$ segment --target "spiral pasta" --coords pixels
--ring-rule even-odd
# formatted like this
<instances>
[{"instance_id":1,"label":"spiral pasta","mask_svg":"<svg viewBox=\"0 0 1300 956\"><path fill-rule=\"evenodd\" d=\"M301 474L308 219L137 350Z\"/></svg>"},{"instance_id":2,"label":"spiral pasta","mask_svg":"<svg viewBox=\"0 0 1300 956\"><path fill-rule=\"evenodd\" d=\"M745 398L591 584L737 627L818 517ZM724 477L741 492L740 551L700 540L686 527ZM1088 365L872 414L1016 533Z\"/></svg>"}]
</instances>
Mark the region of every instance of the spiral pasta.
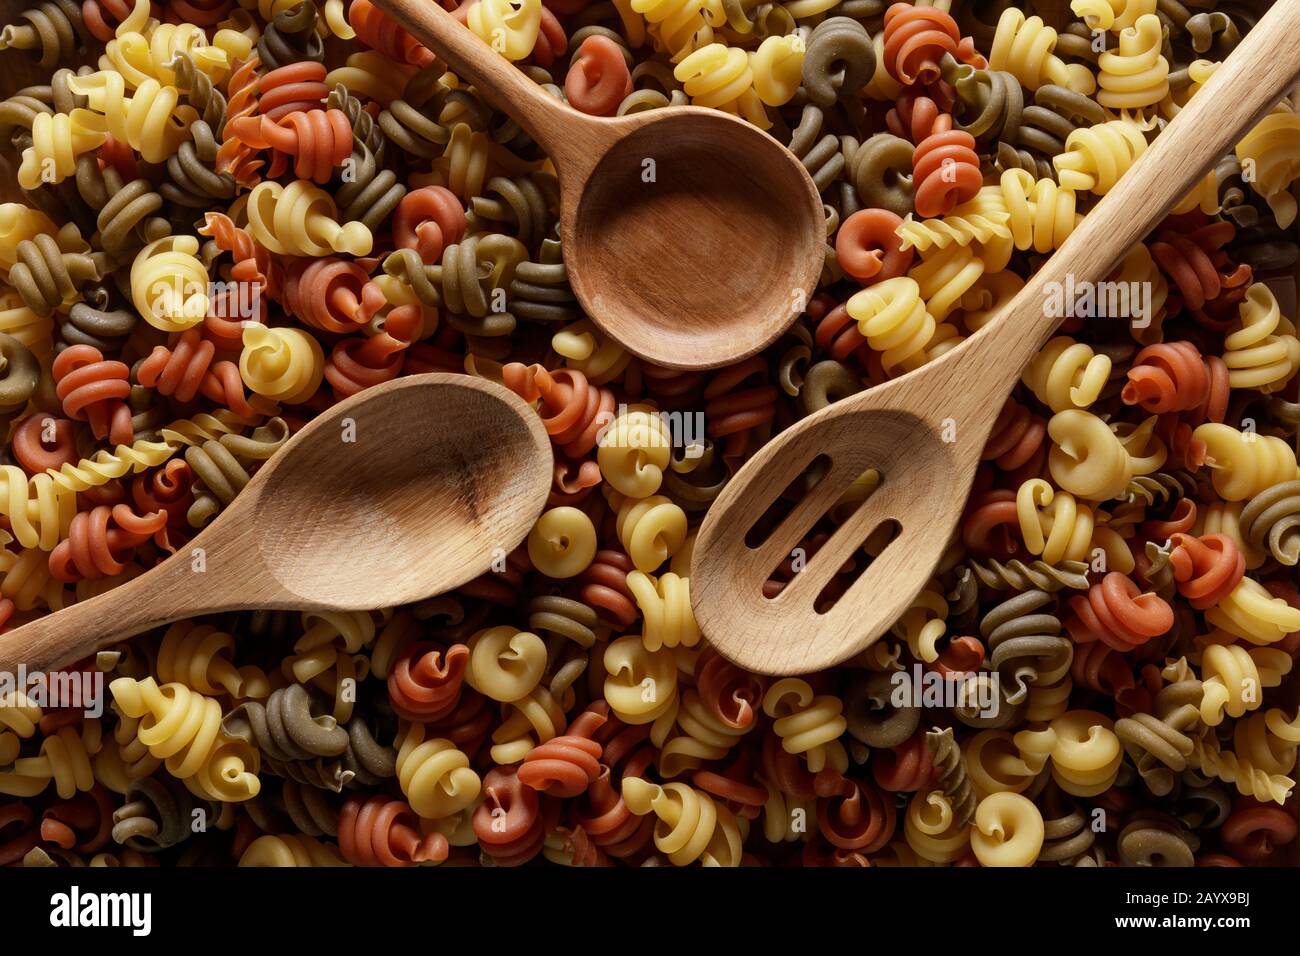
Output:
<instances>
[{"instance_id":1,"label":"spiral pasta","mask_svg":"<svg viewBox=\"0 0 1300 956\"><path fill-rule=\"evenodd\" d=\"M347 612L246 611L179 622L68 668L60 677L107 675L118 703L102 718L0 696L0 862L47 866L241 863L245 865L1276 865L1296 831L1287 809L1300 735L1288 692L1299 627L1295 378L1300 364L1291 298L1274 279L1294 265L1296 115L1290 102L1265 115L1065 321L997 412L959 529L922 590L877 642L842 668L772 680L731 664L710 645L690 610L694 534L744 461L797 419L944 355L989 324L1259 21L1251 5L1079 0L1067 4L665 0L484 2L452 12L546 94L594 117L694 105L729 112L768 132L801 162L825 206L824 263L816 291L778 342L724 369L684 372L647 363L593 323L574 289L554 164L531 134L368 0L40 1L0 25L0 58L34 66L36 79L0 102L0 138L11 147L26 205L0 204L0 410L9 449L0 467L0 627L11 628L100 593L175 555L198 575L208 557L191 542L292 435L338 400L411 373L460 372L501 381L537 413L555 454L549 501L523 544L456 591L405 607ZM890 475L868 470L772 569L763 594L774 600ZM834 577L817 604L834 602L880 549L873 538ZM824 476L819 462L787 488L773 516Z\"/></svg>"},{"instance_id":2,"label":"spiral pasta","mask_svg":"<svg viewBox=\"0 0 1300 956\"><path fill-rule=\"evenodd\" d=\"M237 801L256 796L260 788L257 751L222 732L220 708L214 700L197 694L180 684L172 683L159 686L151 677L140 681L120 677L109 686L116 704L124 715L141 721L136 731L137 739L157 758L165 761L169 771L178 778L190 781L200 794L214 799Z\"/></svg>"}]
</instances>

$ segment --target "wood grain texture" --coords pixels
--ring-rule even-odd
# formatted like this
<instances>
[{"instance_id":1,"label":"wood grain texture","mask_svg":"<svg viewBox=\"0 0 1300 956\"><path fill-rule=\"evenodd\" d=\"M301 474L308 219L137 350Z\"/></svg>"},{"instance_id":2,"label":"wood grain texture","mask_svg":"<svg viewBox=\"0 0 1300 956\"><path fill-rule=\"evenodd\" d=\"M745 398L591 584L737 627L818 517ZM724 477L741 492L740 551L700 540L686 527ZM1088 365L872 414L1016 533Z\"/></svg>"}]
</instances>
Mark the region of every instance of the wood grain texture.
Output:
<instances>
[{"instance_id":1,"label":"wood grain texture","mask_svg":"<svg viewBox=\"0 0 1300 956\"><path fill-rule=\"evenodd\" d=\"M150 571L102 595L41 618L0 637L0 671L11 671L19 662L43 671L65 665L113 642L173 620L222 611L248 609L361 610L407 604L466 583L489 569L494 556L512 551L528 533L545 504L552 477L551 445L537 414L514 393L490 381L463 375L434 373L400 378L364 391L331 407L301 430L255 474L240 496L182 551ZM195 570L195 548L202 550L203 571Z\"/></svg>"},{"instance_id":2,"label":"wood grain texture","mask_svg":"<svg viewBox=\"0 0 1300 956\"><path fill-rule=\"evenodd\" d=\"M706 369L734 363L772 344L795 320L814 291L825 258L825 221L822 200L802 163L774 139L737 117L708 108L680 107L611 118L589 117L555 100L438 5L427 0L375 0L383 9L536 139L554 162L561 189L561 235L570 283L585 312L609 335L638 356L670 369Z\"/></svg>"},{"instance_id":3,"label":"wood grain texture","mask_svg":"<svg viewBox=\"0 0 1300 956\"><path fill-rule=\"evenodd\" d=\"M979 457L1000 408L1023 369L1064 318L1043 307L1052 283L1103 281L1122 257L1291 86L1300 68L1300 0L1277 2L1204 87L1012 301L983 330L938 359L895 380L839 402L798 422L758 451L724 489L707 514L694 550L691 596L696 616L706 636L723 654L747 669L770 674L806 673L834 665L871 645L898 618L929 579L961 515ZM881 469L884 483L835 533L795 579L773 599L763 597L762 584L857 476L870 467ZM830 470L765 541L753 547L744 538L755 521L818 455L830 456ZM816 613L813 601L846 560L864 561L861 546L871 531L888 520L902 525L896 539L874 560L827 613ZM945 423L955 430L955 442L943 441Z\"/></svg>"}]
</instances>

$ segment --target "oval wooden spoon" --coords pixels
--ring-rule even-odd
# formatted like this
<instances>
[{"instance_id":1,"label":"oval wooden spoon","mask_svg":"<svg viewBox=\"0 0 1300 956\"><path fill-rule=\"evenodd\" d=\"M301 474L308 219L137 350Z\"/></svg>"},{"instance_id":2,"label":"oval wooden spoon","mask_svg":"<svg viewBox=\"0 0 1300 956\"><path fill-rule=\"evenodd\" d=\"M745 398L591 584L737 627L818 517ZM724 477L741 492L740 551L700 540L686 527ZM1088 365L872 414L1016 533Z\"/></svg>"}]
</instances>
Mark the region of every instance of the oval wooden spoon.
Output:
<instances>
[{"instance_id":1,"label":"oval wooden spoon","mask_svg":"<svg viewBox=\"0 0 1300 956\"><path fill-rule=\"evenodd\" d=\"M435 373L403 377L369 389L331 407L296 434L254 476L232 503L180 552L148 572L97 597L36 620L0 637L0 673L22 664L42 671L64 666L118 640L174 620L221 611L249 609L363 610L409 603L458 586L487 571L494 556L513 550L532 527L545 502L552 480L550 443L538 416L516 395L493 382L462 375Z\"/></svg>"},{"instance_id":2,"label":"oval wooden spoon","mask_svg":"<svg viewBox=\"0 0 1300 956\"><path fill-rule=\"evenodd\" d=\"M691 595L696 617L708 639L727 657L753 671L771 674L811 672L833 665L868 647L898 619L933 573L966 503L974 472L997 415L1022 371L1062 320L1045 306L1054 290L1104 279L1132 245L1141 239L1286 90L1300 66L1294 51L1300 40L1300 1L1276 3L1213 76L1015 298L988 325L957 348L909 374L836 403L798 422L761 448L731 480L709 510L698 536L692 559ZM774 598L763 597L763 584L858 476L872 467L880 471L883 482ZM896 536L824 614L813 607L823 589L850 558L860 570L867 557L860 549L875 529L897 523ZM755 523L819 455L830 459L824 474L765 539Z\"/></svg>"},{"instance_id":3,"label":"oval wooden spoon","mask_svg":"<svg viewBox=\"0 0 1300 956\"><path fill-rule=\"evenodd\" d=\"M571 286L587 314L598 326L629 350L653 363L674 369L705 369L734 363L766 347L793 323L812 294L824 262L826 238L823 203L806 169L786 148L747 122L716 110L692 107L655 110L618 118L589 117L556 100L431 0L374 0L381 7L496 106L516 120L553 160L561 188L561 238Z\"/></svg>"}]
</instances>

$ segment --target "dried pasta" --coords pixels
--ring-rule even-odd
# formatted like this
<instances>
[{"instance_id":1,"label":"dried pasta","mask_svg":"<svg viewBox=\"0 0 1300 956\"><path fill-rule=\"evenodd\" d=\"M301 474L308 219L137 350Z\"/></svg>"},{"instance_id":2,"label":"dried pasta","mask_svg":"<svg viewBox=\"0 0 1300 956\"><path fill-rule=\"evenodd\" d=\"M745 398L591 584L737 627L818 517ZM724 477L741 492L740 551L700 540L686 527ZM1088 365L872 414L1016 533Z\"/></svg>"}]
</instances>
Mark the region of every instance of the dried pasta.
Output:
<instances>
[{"instance_id":1,"label":"dried pasta","mask_svg":"<svg viewBox=\"0 0 1300 956\"><path fill-rule=\"evenodd\" d=\"M0 25L0 61L30 60L44 79L0 101L0 140L26 201L0 205L0 410L8 451L0 465L0 630L84 600L167 559L203 563L191 542L291 436L335 401L396 377L436 370L492 377L533 407L555 451L549 501L524 543L471 583L414 605L341 614L259 611L181 620L68 671L106 670L112 705L99 717L0 696L0 864L321 866L514 865L1264 865L1294 851L1300 598L1293 573L1300 556L1300 337L1277 273L1294 265L1300 121L1289 99L1262 118L1108 278L1132 300L1079 300L1000 409L957 534L927 585L879 642L841 668L769 680L722 659L690 610L695 534L709 507L745 460L795 420L942 356L982 330L1198 91L1257 18L1259 4L1122 0L968 3L478 0L453 14L527 80L593 118L690 105L727 111L773 136L802 162L825 204L824 272L801 317L776 344L728 368L690 373L646 363L592 324L569 281L555 169L529 134L368 0L44 0ZM873 468L813 525L764 586L773 600L889 476ZM880 543L869 538L817 599L840 598ZM816 465L787 490L788 505L823 474Z\"/></svg>"}]
</instances>

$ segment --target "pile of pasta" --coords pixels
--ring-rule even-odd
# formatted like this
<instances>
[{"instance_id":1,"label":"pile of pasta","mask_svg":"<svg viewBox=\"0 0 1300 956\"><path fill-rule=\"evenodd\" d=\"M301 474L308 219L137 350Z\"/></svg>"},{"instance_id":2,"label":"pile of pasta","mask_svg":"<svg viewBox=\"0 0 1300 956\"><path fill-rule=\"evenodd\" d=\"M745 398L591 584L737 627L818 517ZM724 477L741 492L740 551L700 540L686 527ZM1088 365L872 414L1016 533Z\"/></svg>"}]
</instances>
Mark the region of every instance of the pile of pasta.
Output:
<instances>
[{"instance_id":1,"label":"pile of pasta","mask_svg":"<svg viewBox=\"0 0 1300 956\"><path fill-rule=\"evenodd\" d=\"M826 255L818 292L791 331L764 353L711 373L660 369L626 352L585 317L566 280L552 167L530 138L368 0L48 0L0 30L0 62L36 61L49 79L0 101L0 134L28 203L0 205L0 397L7 438L1 474L0 620L9 628L105 591L189 546L293 432L333 402L396 376L442 369L498 379L535 406L555 447L554 488L528 540L475 582L412 606L346 614L270 612L185 620L71 666L69 673L105 679L110 706L98 717L12 689L0 702L0 863L27 865L807 865L1258 865L1290 860L1298 830L1291 797L1300 736L1293 670L1300 647L1300 478L1296 458L1300 343L1274 292L1295 269L1300 117L1285 100L1237 145L1110 277L1148 304L1139 320L1083 308L1041 351L1000 413L961 524L932 580L882 640L839 668L781 680L748 673L722 658L699 632L689 600L694 534L713 499L756 448L793 421L950 351L991 318L1207 80L1267 6L1252 0L1095 0L914 4L853 0L467 0L451 12L551 95L596 116L697 104L734 112L791 147L825 197ZM776 595L881 478L868 471L767 582ZM822 598L831 602L855 579L852 561ZM704 423L688 443L670 425Z\"/></svg>"}]
</instances>

